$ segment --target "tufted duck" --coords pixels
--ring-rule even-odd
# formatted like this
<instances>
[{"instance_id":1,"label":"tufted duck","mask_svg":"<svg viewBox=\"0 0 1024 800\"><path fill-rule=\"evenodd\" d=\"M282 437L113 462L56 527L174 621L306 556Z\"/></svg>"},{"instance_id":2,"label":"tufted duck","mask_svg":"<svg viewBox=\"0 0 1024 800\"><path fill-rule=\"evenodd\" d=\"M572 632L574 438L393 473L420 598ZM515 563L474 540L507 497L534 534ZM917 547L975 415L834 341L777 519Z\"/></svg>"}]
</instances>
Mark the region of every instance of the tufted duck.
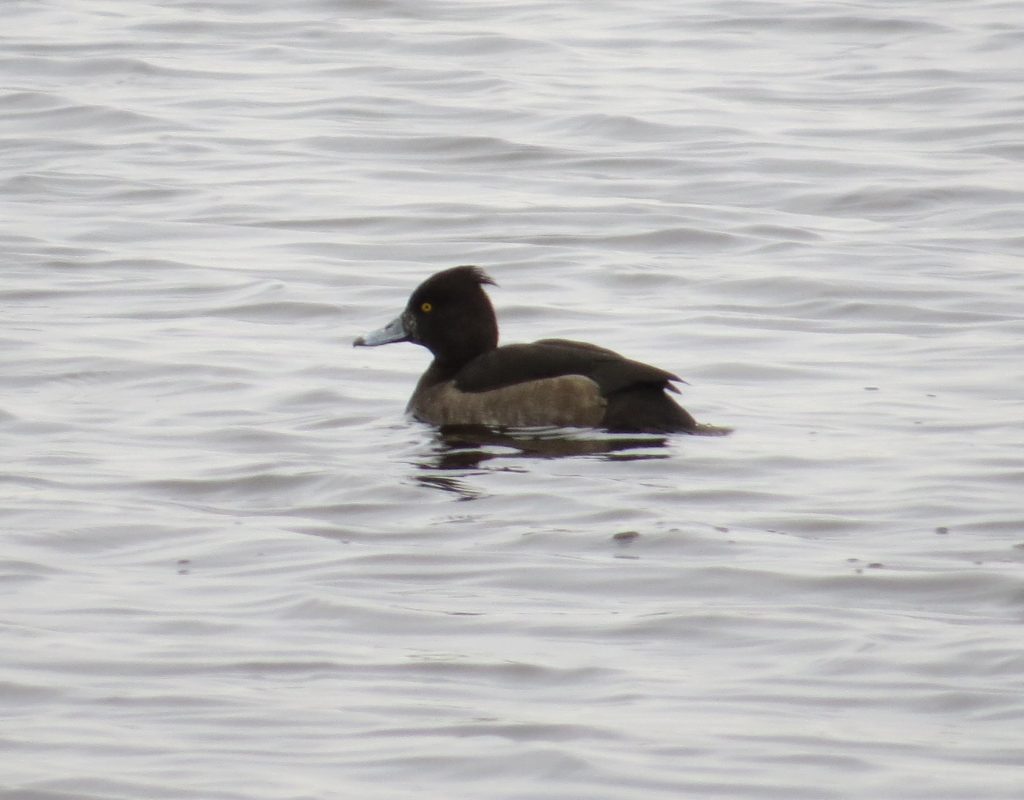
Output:
<instances>
[{"instance_id":1,"label":"tufted duck","mask_svg":"<svg viewBox=\"0 0 1024 800\"><path fill-rule=\"evenodd\" d=\"M532 343L498 346L498 329L494 311L483 285L497 285L482 269L472 266L459 266L439 272L422 283L413 293L401 315L385 327L357 339L353 346L372 346L408 341L425 346L435 358L419 381L406 410L418 419L436 425L481 425L493 427L565 426L602 428L618 432L698 432L702 427L665 392L678 392L671 382L682 380L671 372L625 358L610 350L587 343L549 338Z\"/></svg>"}]
</instances>

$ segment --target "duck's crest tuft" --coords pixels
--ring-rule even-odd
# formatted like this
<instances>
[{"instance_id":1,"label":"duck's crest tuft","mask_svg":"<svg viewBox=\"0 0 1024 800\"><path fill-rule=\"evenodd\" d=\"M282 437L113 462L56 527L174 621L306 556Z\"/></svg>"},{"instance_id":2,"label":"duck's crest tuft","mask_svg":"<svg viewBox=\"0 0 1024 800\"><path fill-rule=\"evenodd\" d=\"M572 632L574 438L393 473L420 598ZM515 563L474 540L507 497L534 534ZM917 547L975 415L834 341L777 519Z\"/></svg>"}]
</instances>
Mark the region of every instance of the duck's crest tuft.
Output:
<instances>
[{"instance_id":1,"label":"duck's crest tuft","mask_svg":"<svg viewBox=\"0 0 1024 800\"><path fill-rule=\"evenodd\" d=\"M453 276L458 275L458 277L470 280L479 285L488 285L497 286L496 281L491 278L481 267L470 265L464 265L453 268L449 271Z\"/></svg>"}]
</instances>

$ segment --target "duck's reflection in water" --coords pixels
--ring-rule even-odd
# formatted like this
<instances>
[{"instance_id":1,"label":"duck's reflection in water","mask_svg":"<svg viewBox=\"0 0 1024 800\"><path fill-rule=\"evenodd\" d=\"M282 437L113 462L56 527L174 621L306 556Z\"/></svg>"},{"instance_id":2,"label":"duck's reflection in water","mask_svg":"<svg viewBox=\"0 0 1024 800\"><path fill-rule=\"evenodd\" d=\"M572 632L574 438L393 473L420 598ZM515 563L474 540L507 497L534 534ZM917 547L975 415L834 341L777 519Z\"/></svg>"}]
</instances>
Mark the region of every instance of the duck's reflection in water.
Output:
<instances>
[{"instance_id":1,"label":"duck's reflection in water","mask_svg":"<svg viewBox=\"0 0 1024 800\"><path fill-rule=\"evenodd\" d=\"M482 493L467 486L462 479L473 473L510 471L526 472L525 465L517 463L525 459L547 459L577 457L597 457L611 461L647 460L668 458L667 437L654 434L613 434L592 430L549 428L502 430L476 426L451 426L438 430L429 452L413 462L420 472L415 478L424 485L458 494L464 499L473 499Z\"/></svg>"}]
</instances>

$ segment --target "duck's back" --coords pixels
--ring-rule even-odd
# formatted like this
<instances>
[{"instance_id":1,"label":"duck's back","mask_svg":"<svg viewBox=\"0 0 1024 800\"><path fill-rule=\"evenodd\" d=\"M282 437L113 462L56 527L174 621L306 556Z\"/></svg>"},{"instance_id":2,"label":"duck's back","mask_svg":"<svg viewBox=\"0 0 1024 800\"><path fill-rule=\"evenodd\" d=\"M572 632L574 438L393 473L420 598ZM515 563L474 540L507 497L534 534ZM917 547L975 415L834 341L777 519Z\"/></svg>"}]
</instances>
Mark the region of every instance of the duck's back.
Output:
<instances>
[{"instance_id":1,"label":"duck's back","mask_svg":"<svg viewBox=\"0 0 1024 800\"><path fill-rule=\"evenodd\" d=\"M411 400L409 410L420 418L438 425L471 424L512 427L546 425L605 428L615 431L689 432L697 427L694 419L665 393L679 377L658 368L622 357L613 351L587 343L548 338L531 344L515 344L488 350L460 368L452 378L445 381L428 369Z\"/></svg>"}]
</instances>

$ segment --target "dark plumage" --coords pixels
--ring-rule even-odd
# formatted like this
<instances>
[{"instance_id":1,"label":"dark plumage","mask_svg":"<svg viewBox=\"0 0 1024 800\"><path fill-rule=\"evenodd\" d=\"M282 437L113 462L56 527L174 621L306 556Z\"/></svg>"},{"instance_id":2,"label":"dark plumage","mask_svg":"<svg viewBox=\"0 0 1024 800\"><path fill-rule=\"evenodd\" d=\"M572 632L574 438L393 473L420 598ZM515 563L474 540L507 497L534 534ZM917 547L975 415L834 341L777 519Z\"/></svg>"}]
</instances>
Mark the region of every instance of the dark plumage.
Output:
<instances>
[{"instance_id":1,"label":"dark plumage","mask_svg":"<svg viewBox=\"0 0 1024 800\"><path fill-rule=\"evenodd\" d=\"M401 315L386 327L355 340L354 346L372 346L407 340L427 347L435 358L418 383L407 409L420 420L438 425L481 425L498 427L566 426L603 428L614 431L649 432L695 431L700 427L691 416L665 393L677 391L671 382L682 380L671 372L625 358L610 350L587 343L556 339L498 347L498 329L493 307L482 286L495 282L479 267L459 266L432 275L414 291Z\"/></svg>"}]
</instances>

